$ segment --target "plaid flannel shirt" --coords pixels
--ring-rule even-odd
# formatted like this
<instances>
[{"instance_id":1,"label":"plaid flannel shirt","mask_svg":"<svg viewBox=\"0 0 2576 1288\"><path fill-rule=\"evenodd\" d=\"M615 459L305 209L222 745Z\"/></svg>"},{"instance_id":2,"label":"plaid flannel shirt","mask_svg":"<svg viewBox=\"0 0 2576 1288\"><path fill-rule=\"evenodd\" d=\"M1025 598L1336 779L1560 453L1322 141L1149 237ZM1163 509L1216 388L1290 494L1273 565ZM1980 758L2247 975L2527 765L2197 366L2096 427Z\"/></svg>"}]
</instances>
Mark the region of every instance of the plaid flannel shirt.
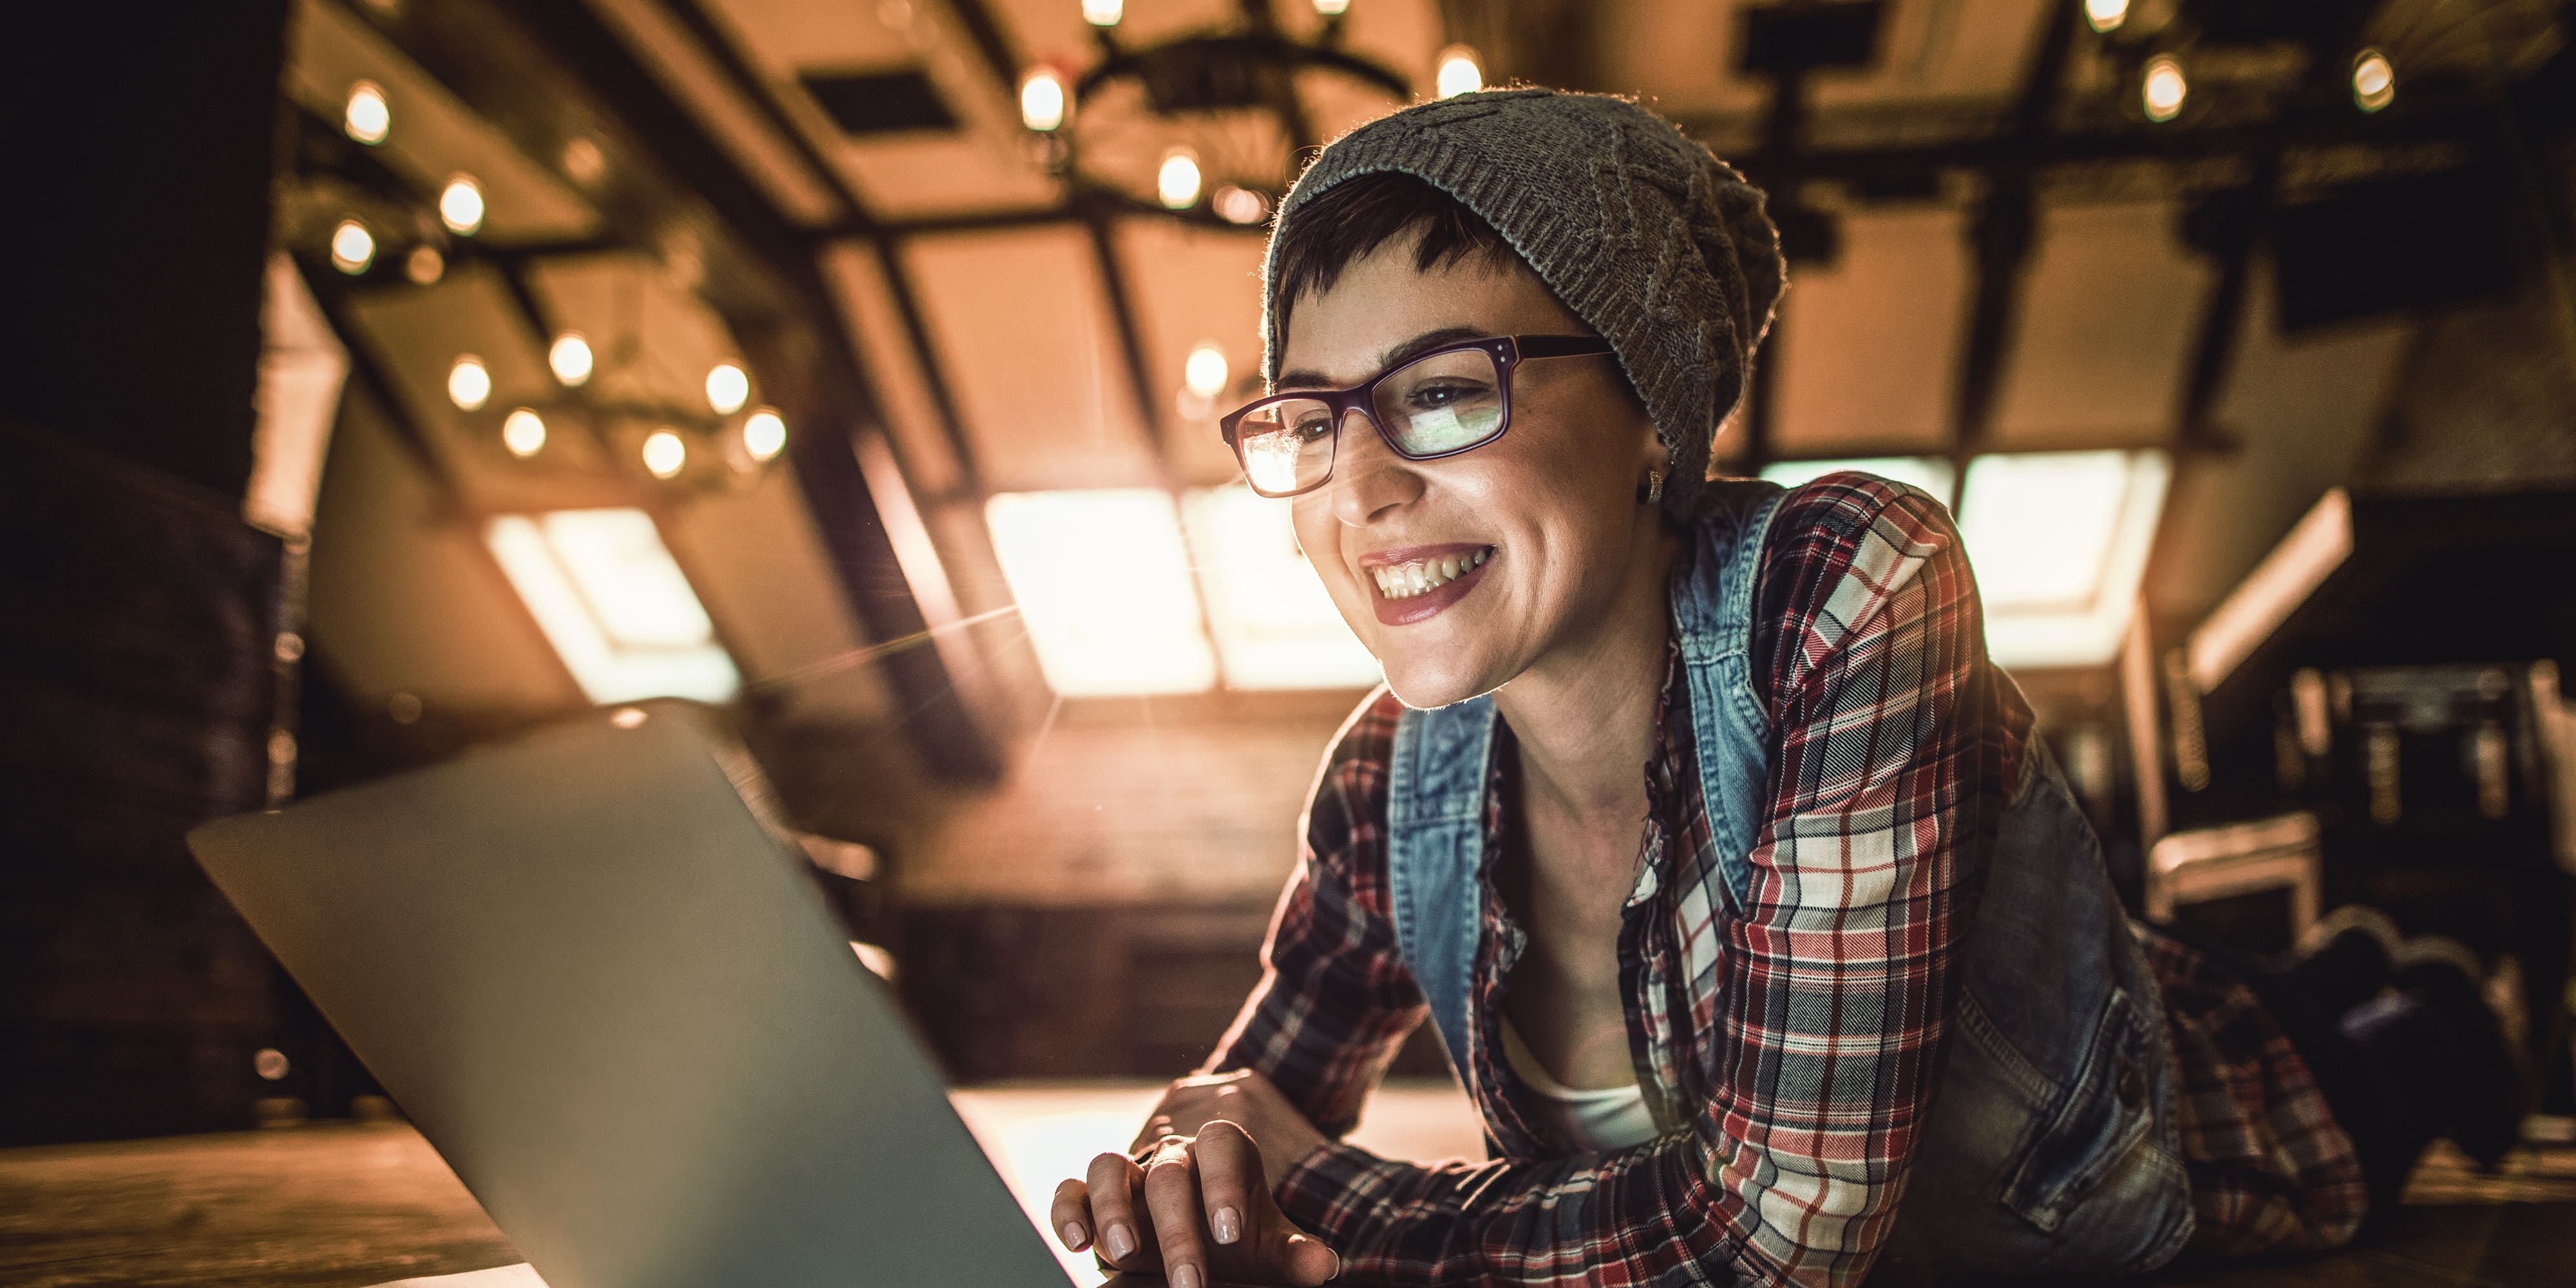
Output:
<instances>
[{"instance_id":1,"label":"plaid flannel shirt","mask_svg":"<svg viewBox=\"0 0 2576 1288\"><path fill-rule=\"evenodd\" d=\"M1750 858L1755 887L1742 916L1714 896L1718 859L1703 809L1677 648L1669 653L1639 866L1620 934L1621 981L1636 1073L1662 1134L1636 1149L1582 1154L1544 1137L1495 1041L1506 980L1526 937L1488 878L1472 1003L1476 1068L1469 1079L1497 1158L1425 1167L1330 1143L1297 1163L1278 1193L1284 1210L1339 1251L1360 1282L1847 1284L1862 1277L1885 1239L1929 1099L1986 838L2009 795L2032 716L2011 687L1992 683L1972 574L1946 511L1919 494L1849 473L1792 490L1771 524L1758 593L1755 688L1769 697L1775 743L1770 810ZM1342 729L1312 792L1300 864L1276 911L1260 983L1208 1066L1260 1070L1327 1135L1340 1137L1426 1005L1398 953L1386 879L1386 772L1401 704L1381 690ZM2195 954L2161 939L2152 959L2207 986L2181 999L2232 1007L2225 1024L2199 1025L2200 1011L2175 1006L2195 1201L2210 1246L2323 1246L2349 1236L2363 1202L2351 1150L2277 1026L2207 978ZM1515 756L1507 727L1499 731L1486 799L1487 855L1500 855ZM1794 997L1800 1014L1830 1004L1842 1020L1830 1035L1780 1030ZM1789 1085L1830 1088L1823 1101L1780 1094Z\"/></svg>"}]
</instances>

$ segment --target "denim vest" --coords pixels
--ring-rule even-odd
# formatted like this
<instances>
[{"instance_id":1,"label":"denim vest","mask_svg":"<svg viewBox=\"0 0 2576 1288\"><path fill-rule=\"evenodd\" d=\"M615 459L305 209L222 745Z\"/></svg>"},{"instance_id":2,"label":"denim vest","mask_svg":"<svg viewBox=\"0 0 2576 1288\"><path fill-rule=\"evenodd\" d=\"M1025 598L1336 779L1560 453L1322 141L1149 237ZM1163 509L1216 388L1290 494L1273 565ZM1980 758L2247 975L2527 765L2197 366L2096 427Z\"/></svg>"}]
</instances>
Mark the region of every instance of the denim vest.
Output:
<instances>
[{"instance_id":1,"label":"denim vest","mask_svg":"<svg viewBox=\"0 0 2576 1288\"><path fill-rule=\"evenodd\" d=\"M1963 953L1964 987L1950 1019L1941 1070L1888 1252L1942 1275L2131 1274L2156 1269L2182 1249L2194 1226L2179 1148L2174 1063L2160 994L2110 883L2097 838L2043 742L2032 736L1994 842ZM1485 875L1483 798L1497 717L1490 695L1438 709L1404 711L1395 737L1388 798L1390 896L1401 950L1462 1081L1471 1077L1471 1013ZM1783 493L1775 485L1711 483L1713 514L1696 529L1693 570L1675 585L1671 611L1688 683L1701 789L1718 859L1725 915L1739 915L1754 874L1747 860L1769 808L1769 710L1750 684L1754 594L1768 525Z\"/></svg>"}]
</instances>

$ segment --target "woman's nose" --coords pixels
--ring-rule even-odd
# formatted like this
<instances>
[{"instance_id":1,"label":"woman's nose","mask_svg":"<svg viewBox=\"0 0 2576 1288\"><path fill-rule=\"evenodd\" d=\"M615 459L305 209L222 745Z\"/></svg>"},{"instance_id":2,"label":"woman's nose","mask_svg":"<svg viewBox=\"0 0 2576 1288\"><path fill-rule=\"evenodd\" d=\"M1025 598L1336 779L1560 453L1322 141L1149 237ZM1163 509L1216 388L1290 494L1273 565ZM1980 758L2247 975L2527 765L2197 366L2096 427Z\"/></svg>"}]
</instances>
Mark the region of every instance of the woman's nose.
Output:
<instances>
[{"instance_id":1,"label":"woman's nose","mask_svg":"<svg viewBox=\"0 0 2576 1288\"><path fill-rule=\"evenodd\" d=\"M1346 413L1340 426L1331 488L1333 514L1348 526L1364 526L1383 518L1388 512L1421 496L1424 483L1416 465L1395 453L1363 414L1355 410Z\"/></svg>"}]
</instances>

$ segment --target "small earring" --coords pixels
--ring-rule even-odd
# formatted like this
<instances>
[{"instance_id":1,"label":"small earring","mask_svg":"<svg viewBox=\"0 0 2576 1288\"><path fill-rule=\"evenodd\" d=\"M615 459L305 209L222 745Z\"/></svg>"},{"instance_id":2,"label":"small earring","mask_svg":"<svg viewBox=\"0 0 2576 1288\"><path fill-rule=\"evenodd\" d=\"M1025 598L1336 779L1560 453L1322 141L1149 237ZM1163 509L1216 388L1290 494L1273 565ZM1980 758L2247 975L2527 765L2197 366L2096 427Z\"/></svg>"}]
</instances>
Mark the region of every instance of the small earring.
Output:
<instances>
[{"instance_id":1,"label":"small earring","mask_svg":"<svg viewBox=\"0 0 2576 1288\"><path fill-rule=\"evenodd\" d=\"M1662 468L1649 468L1646 482L1639 492L1639 504L1659 504L1663 489L1665 473Z\"/></svg>"}]
</instances>

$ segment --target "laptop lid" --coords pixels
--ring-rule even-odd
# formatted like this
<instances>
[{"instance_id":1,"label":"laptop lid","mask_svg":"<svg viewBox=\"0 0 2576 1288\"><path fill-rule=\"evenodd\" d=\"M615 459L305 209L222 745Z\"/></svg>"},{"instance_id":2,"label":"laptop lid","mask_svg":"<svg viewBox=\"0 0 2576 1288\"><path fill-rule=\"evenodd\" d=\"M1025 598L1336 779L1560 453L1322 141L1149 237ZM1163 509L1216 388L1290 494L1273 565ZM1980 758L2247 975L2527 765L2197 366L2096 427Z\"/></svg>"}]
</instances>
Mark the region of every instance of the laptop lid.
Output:
<instances>
[{"instance_id":1,"label":"laptop lid","mask_svg":"<svg viewBox=\"0 0 2576 1288\"><path fill-rule=\"evenodd\" d=\"M874 1285L1063 1286L1067 1279L963 1124L882 983L859 963L796 860L768 838L685 719L632 709L583 719L422 771L195 829L188 841L204 868L552 1288Z\"/></svg>"}]
</instances>

